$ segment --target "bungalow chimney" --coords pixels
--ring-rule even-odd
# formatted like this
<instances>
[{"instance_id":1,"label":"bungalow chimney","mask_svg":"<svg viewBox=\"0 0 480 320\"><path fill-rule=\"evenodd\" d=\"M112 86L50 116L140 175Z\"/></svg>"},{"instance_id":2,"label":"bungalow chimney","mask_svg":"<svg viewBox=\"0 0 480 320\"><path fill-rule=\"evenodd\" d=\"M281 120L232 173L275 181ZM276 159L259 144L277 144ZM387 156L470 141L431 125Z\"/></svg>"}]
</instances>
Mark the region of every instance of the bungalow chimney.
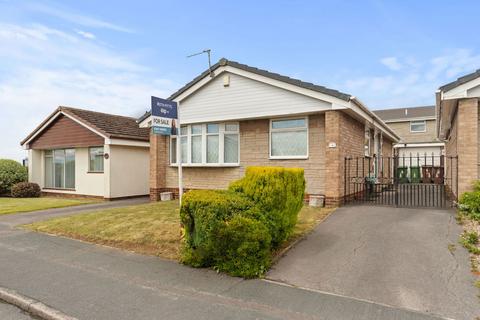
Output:
<instances>
[{"instance_id":1,"label":"bungalow chimney","mask_svg":"<svg viewBox=\"0 0 480 320\"><path fill-rule=\"evenodd\" d=\"M405 116L408 116L408 109L405 109Z\"/></svg>"}]
</instances>

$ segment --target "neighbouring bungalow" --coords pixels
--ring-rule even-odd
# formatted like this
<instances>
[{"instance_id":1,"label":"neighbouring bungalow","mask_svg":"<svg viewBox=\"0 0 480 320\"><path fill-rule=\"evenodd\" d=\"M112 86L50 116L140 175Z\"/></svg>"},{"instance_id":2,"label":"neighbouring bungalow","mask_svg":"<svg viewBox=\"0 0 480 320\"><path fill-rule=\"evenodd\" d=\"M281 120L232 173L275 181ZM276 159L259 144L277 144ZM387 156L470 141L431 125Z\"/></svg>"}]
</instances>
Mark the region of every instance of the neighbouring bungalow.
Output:
<instances>
[{"instance_id":1,"label":"neighbouring bungalow","mask_svg":"<svg viewBox=\"0 0 480 320\"><path fill-rule=\"evenodd\" d=\"M67 107L59 107L20 143L28 152L28 167L29 181L39 184L44 194L70 196L88 196L110 199L149 195L149 129L139 128L135 118L115 115Z\"/></svg>"},{"instance_id":2,"label":"neighbouring bungalow","mask_svg":"<svg viewBox=\"0 0 480 320\"><path fill-rule=\"evenodd\" d=\"M457 196L462 194L463 192L472 190L472 185L474 181L480 178L480 156L479 139L480 133L479 118L480 114L479 109L480 87L480 70L477 71L457 79L457 80L440 87L436 93L437 131L438 137L445 141L445 152L447 156L458 157L458 167L452 166L453 171L447 168L446 176L453 176L452 181L458 181L458 192L453 191Z\"/></svg>"},{"instance_id":3,"label":"neighbouring bungalow","mask_svg":"<svg viewBox=\"0 0 480 320\"><path fill-rule=\"evenodd\" d=\"M243 176L245 168L249 166L266 166L299 167L305 169L307 196L324 196L328 206L340 204L344 197L344 159L348 156L372 157L388 156L392 154L392 145L400 140L398 135L354 96L324 87L224 59L221 60L168 98L179 103L181 128L180 134L182 154L183 180L185 189L224 189L230 182ZM158 200L161 192L178 192L176 148L176 136L164 136L151 134L150 139L151 162L150 167L150 195L152 200ZM147 113L138 120L141 127L150 127L151 115Z\"/></svg>"},{"instance_id":4,"label":"neighbouring bungalow","mask_svg":"<svg viewBox=\"0 0 480 320\"><path fill-rule=\"evenodd\" d=\"M394 145L395 152L399 157L408 159L410 157L423 159L425 156L429 157L434 156L434 162L438 165L440 161L440 157L443 153L444 143L438 139L436 132L436 119L435 106L426 106L376 110L372 111L383 120L392 129L400 136L401 140ZM412 166L416 162L412 160Z\"/></svg>"}]
</instances>

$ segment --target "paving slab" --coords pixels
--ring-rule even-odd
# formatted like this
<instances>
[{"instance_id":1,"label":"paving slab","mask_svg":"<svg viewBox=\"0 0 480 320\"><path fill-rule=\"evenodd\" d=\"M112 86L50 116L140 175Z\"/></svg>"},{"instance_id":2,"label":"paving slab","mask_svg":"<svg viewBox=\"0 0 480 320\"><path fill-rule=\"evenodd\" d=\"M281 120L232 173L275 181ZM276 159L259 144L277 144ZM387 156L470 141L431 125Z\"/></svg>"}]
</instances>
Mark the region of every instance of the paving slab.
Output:
<instances>
[{"instance_id":1,"label":"paving slab","mask_svg":"<svg viewBox=\"0 0 480 320\"><path fill-rule=\"evenodd\" d=\"M457 242L462 229L455 221L453 210L441 210L409 209L386 207L358 206L339 208L321 224L304 240L287 253L268 273L267 278L298 286L377 302L393 306L427 312L462 320L471 320L480 315L480 302L478 289L474 287L475 277L470 271L470 264L468 254ZM456 251L448 250L451 244L455 245Z\"/></svg>"}]
</instances>

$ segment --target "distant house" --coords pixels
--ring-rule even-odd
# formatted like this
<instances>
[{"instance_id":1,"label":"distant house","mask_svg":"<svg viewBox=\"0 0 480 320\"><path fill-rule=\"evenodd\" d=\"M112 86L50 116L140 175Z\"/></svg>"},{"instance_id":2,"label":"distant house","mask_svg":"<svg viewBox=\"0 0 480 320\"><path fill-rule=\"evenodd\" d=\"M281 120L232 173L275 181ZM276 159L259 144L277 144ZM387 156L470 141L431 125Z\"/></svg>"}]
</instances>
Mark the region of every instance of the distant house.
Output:
<instances>
[{"instance_id":1,"label":"distant house","mask_svg":"<svg viewBox=\"0 0 480 320\"><path fill-rule=\"evenodd\" d=\"M149 129L139 128L134 118L115 115L67 107L59 107L20 143L28 152L28 163L29 181L38 183L45 194L60 194L66 196L90 196L111 199L145 195L149 194Z\"/></svg>"},{"instance_id":2,"label":"distant house","mask_svg":"<svg viewBox=\"0 0 480 320\"><path fill-rule=\"evenodd\" d=\"M458 168L452 172L447 172L447 175L452 175L454 180L458 180L458 196L464 192L472 189L472 183L480 177L480 126L479 122L480 116L479 108L480 92L480 70L477 71L459 78L457 80L440 87L436 93L436 110L438 118L437 129L439 139L445 140L446 145L445 148L446 156L458 156Z\"/></svg>"},{"instance_id":3,"label":"distant house","mask_svg":"<svg viewBox=\"0 0 480 320\"><path fill-rule=\"evenodd\" d=\"M178 189L176 147L177 139L181 139L181 147L184 185L186 189L220 189L228 187L230 182L241 177L248 166L266 166L297 167L305 169L306 191L309 196L325 196L327 204L340 204L345 194L344 173L345 156L369 157L373 167L375 156L388 156L392 154L392 145L399 140L398 135L354 96L331 89L225 59L221 60L168 98L179 103L181 126L178 136L151 135L150 195L152 200L159 200L159 192L170 191L176 193ZM140 126L149 127L152 122L149 112L139 119Z\"/></svg>"},{"instance_id":4,"label":"distant house","mask_svg":"<svg viewBox=\"0 0 480 320\"><path fill-rule=\"evenodd\" d=\"M402 157L419 156L421 157L434 155L436 159L442 154L444 147L444 143L436 137L436 121L435 106L419 106L421 107L398 108L392 109L378 110L372 111L378 116L386 122L400 137L400 141L393 146L397 155Z\"/></svg>"}]
</instances>

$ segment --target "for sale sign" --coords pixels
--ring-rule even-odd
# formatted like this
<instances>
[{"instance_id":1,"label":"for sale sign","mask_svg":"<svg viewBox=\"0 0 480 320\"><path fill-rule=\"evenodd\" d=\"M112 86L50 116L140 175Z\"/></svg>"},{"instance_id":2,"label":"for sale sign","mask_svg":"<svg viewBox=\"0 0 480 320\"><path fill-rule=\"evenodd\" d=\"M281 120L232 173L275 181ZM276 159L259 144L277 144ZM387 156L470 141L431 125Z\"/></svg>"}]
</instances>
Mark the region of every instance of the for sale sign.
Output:
<instances>
[{"instance_id":1,"label":"for sale sign","mask_svg":"<svg viewBox=\"0 0 480 320\"><path fill-rule=\"evenodd\" d=\"M176 123L178 115L176 102L152 96L151 99L151 107L152 125L152 132L156 134L169 135L176 135Z\"/></svg>"}]
</instances>

